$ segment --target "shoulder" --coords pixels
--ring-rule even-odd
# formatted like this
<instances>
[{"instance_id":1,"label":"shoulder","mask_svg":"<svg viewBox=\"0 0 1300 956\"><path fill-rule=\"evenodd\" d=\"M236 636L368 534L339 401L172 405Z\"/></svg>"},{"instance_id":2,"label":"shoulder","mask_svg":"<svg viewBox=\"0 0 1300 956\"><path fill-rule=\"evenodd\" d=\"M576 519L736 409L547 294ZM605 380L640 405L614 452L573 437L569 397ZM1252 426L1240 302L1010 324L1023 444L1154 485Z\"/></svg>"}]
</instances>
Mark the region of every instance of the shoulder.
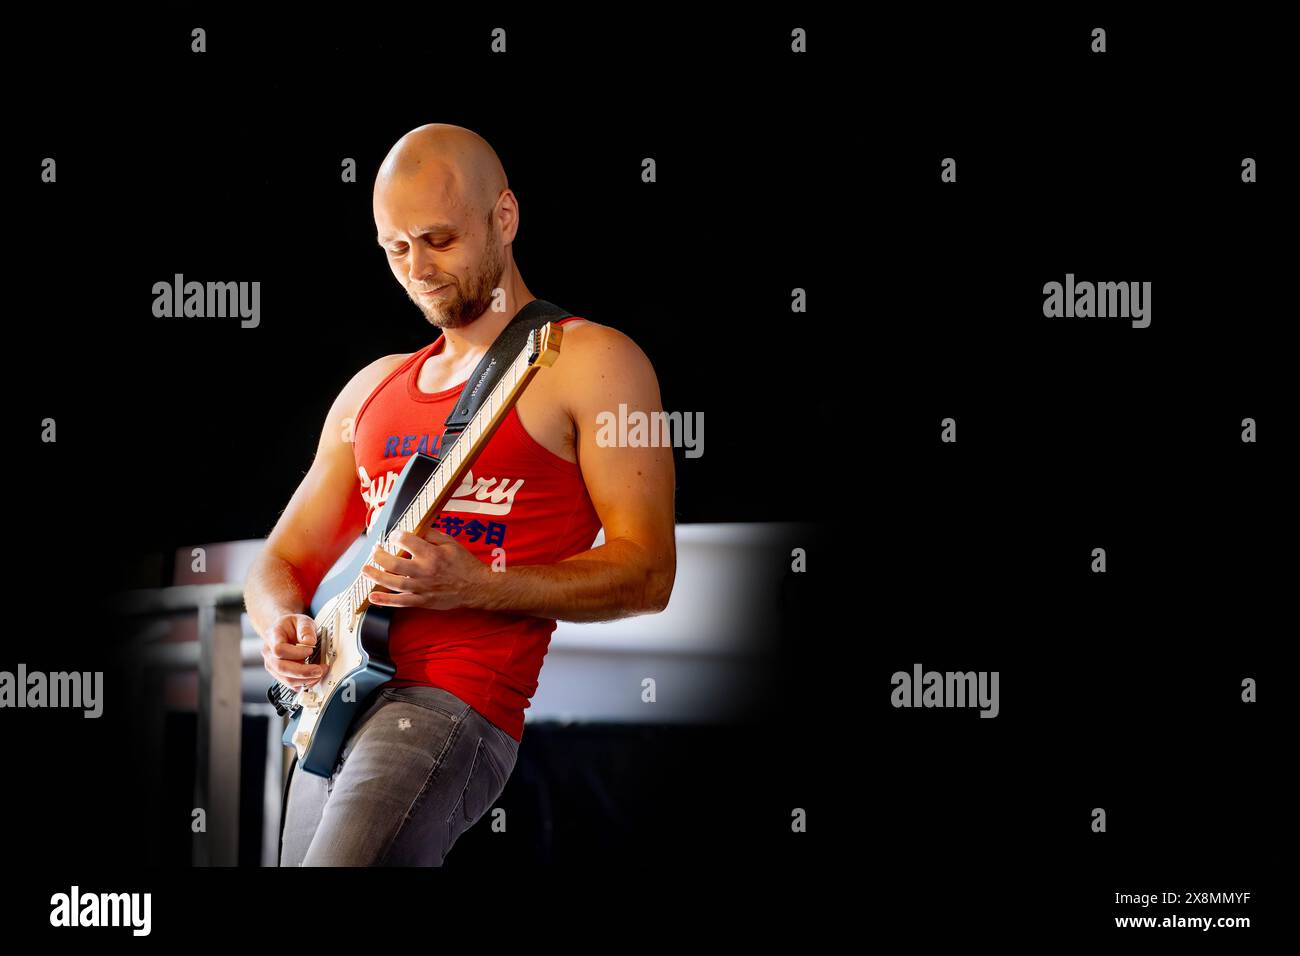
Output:
<instances>
[{"instance_id":1,"label":"shoulder","mask_svg":"<svg viewBox=\"0 0 1300 956\"><path fill-rule=\"evenodd\" d=\"M373 361L355 373L348 385L364 386L368 384L372 387L378 384L412 357L416 353L403 353L383 356Z\"/></svg>"},{"instance_id":2,"label":"shoulder","mask_svg":"<svg viewBox=\"0 0 1300 956\"><path fill-rule=\"evenodd\" d=\"M627 334L615 328L587 320L565 324L560 354L556 367L564 366L564 375L556 377L562 382L571 409L582 407L594 401L601 406L621 398L644 403L658 399L658 385L652 363L640 346Z\"/></svg>"},{"instance_id":3,"label":"shoulder","mask_svg":"<svg viewBox=\"0 0 1300 956\"><path fill-rule=\"evenodd\" d=\"M632 367L649 367L650 363L644 352L632 338L620 330L585 319L581 319L567 323L561 327L564 331L561 349L562 360L568 358L572 367L577 365L610 367L615 371Z\"/></svg>"},{"instance_id":4,"label":"shoulder","mask_svg":"<svg viewBox=\"0 0 1300 956\"><path fill-rule=\"evenodd\" d=\"M342 417L356 418L373 392L416 353L386 355L374 360L356 372L342 389L335 402L336 412Z\"/></svg>"}]
</instances>

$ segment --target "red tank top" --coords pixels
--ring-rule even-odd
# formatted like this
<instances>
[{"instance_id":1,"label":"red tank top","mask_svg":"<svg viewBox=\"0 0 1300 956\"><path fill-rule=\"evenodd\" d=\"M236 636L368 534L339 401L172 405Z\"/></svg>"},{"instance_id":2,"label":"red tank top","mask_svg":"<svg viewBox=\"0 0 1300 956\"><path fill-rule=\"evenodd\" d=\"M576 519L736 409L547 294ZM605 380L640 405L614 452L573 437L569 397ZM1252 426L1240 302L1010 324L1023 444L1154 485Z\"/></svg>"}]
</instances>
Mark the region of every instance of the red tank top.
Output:
<instances>
[{"instance_id":1,"label":"red tank top","mask_svg":"<svg viewBox=\"0 0 1300 956\"><path fill-rule=\"evenodd\" d=\"M493 548L504 547L510 565L550 564L590 549L602 526L577 466L537 443L523 427L513 406L432 525L455 538L483 562L491 564ZM390 652L397 669L388 686L424 685L440 687L456 695L516 740L522 740L525 710L536 689L540 671L556 621L550 618L473 609L437 610L399 607L391 611ZM417 452L438 455L443 425L465 383L434 393L421 392L417 383L424 360L442 349L442 334L434 343L409 357L366 398L354 421L354 450L361 495L367 506L367 532L409 457Z\"/></svg>"}]
</instances>

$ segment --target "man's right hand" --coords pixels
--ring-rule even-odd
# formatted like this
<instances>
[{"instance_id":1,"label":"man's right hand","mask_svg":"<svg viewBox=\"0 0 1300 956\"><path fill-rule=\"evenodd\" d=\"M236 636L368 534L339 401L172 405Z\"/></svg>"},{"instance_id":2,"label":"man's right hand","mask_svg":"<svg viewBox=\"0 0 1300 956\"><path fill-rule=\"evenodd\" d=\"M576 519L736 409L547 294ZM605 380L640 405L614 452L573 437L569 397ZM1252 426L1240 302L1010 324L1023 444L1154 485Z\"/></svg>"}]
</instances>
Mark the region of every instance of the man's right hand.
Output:
<instances>
[{"instance_id":1,"label":"man's right hand","mask_svg":"<svg viewBox=\"0 0 1300 956\"><path fill-rule=\"evenodd\" d=\"M277 618L263 635L262 653L265 669L277 680L296 690L312 686L319 681L325 669L317 664L302 663L316 651L316 632L313 617L302 613L286 613Z\"/></svg>"}]
</instances>

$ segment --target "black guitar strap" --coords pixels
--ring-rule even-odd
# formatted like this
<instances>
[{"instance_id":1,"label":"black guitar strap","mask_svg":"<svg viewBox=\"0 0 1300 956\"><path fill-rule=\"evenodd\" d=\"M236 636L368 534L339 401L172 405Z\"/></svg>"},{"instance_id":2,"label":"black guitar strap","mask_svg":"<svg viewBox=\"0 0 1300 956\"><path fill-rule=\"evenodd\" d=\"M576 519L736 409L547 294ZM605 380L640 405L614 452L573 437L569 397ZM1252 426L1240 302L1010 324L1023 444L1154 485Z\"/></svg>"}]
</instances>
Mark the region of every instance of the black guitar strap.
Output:
<instances>
[{"instance_id":1,"label":"black guitar strap","mask_svg":"<svg viewBox=\"0 0 1300 956\"><path fill-rule=\"evenodd\" d=\"M451 413L445 421L443 434L439 442L437 458L442 460L496 385L500 377L523 349L529 334L549 322L566 318L572 314L547 301L535 299L521 308L499 334L466 382Z\"/></svg>"}]
</instances>

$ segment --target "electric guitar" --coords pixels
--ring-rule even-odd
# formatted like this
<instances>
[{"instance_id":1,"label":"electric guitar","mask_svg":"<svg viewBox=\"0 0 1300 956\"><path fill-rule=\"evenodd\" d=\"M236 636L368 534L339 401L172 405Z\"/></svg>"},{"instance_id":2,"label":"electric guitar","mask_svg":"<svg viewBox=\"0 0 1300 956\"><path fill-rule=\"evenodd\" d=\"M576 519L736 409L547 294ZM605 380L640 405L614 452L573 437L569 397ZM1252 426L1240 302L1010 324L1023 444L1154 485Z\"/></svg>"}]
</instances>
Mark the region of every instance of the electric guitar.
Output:
<instances>
[{"instance_id":1,"label":"electric guitar","mask_svg":"<svg viewBox=\"0 0 1300 956\"><path fill-rule=\"evenodd\" d=\"M404 558L410 555L391 541L398 529L420 535L431 525L472 464L540 368L552 366L559 355L563 329L551 321L529 332L527 342L442 459L416 452L407 462L365 539L351 561L322 581L310 604L317 636L316 649L306 661L326 668L316 683L300 692L278 681L268 689L267 697L281 716L292 715L281 742L296 750L298 768L326 778L333 773L350 725L374 691L393 677L396 668L387 651L392 608L369 604L368 595L379 586L360 573L368 563L377 545Z\"/></svg>"}]
</instances>

